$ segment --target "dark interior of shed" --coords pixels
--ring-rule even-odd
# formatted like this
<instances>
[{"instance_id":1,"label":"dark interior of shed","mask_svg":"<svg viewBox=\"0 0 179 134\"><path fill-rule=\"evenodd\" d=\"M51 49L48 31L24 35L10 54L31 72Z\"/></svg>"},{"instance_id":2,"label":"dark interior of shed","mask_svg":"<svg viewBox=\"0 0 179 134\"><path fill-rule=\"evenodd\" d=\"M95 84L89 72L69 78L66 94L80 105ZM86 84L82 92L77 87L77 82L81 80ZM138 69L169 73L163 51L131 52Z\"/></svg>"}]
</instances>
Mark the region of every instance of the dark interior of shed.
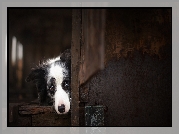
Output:
<instances>
[{"instance_id":1,"label":"dark interior of shed","mask_svg":"<svg viewBox=\"0 0 179 134\"><path fill-rule=\"evenodd\" d=\"M71 26L72 20L72 13L71 9L43 9L24 8L20 9L10 9L8 13L8 19L9 24L8 26L9 34L8 38L9 44L8 48L9 48L8 54L9 60L9 85L8 83L9 89L9 103L20 102L28 102L33 100L37 98L37 93L36 88L34 84L25 82L25 79L30 72L31 68L32 68L38 65L40 60L45 60L49 58L54 58L58 56L65 50L71 47L71 36L72 24ZM20 53L20 58L19 56Z\"/></svg>"}]
</instances>

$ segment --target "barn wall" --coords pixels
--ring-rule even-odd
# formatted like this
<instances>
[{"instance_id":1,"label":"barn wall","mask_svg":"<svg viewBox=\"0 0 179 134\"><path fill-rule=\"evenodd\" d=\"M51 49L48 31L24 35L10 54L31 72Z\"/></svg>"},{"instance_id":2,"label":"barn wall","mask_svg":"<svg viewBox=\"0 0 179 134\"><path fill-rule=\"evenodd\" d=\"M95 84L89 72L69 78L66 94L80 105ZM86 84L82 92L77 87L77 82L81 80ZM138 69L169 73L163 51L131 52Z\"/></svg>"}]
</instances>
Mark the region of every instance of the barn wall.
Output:
<instances>
[{"instance_id":1,"label":"barn wall","mask_svg":"<svg viewBox=\"0 0 179 134\"><path fill-rule=\"evenodd\" d=\"M172 102L171 104L172 94L172 65L171 67L172 60L171 27L171 9L134 9L122 9L116 10L108 9L106 19L106 32L105 36L106 40L105 51L106 51L105 58L105 69L101 71L88 82L87 86L89 90L88 99L88 103L85 105L105 105L105 125L108 126L171 126L172 120L171 111Z\"/></svg>"}]
</instances>

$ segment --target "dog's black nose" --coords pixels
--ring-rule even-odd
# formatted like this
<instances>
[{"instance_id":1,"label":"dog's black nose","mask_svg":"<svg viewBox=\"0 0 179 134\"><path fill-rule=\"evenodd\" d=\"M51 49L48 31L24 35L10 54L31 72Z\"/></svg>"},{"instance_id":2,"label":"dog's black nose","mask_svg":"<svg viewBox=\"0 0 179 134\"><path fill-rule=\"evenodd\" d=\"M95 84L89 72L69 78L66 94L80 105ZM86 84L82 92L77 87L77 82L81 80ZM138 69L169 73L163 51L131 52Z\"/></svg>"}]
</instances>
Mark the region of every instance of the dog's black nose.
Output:
<instances>
[{"instance_id":1,"label":"dog's black nose","mask_svg":"<svg viewBox=\"0 0 179 134\"><path fill-rule=\"evenodd\" d=\"M60 105L62 106L58 106L58 111L61 113L65 112L65 105L63 104Z\"/></svg>"}]
</instances>

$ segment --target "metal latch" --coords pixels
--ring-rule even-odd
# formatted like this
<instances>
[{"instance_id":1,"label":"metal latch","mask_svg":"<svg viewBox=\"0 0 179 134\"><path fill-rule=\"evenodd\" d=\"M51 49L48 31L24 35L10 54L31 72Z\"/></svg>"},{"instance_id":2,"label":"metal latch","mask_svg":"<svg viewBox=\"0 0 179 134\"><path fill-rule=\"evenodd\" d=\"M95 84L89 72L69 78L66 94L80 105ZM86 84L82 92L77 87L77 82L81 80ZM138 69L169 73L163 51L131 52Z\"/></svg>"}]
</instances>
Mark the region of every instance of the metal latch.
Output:
<instances>
[{"instance_id":1,"label":"metal latch","mask_svg":"<svg viewBox=\"0 0 179 134\"><path fill-rule=\"evenodd\" d=\"M85 106L85 125L88 126L104 126L104 106L99 105L97 106Z\"/></svg>"}]
</instances>

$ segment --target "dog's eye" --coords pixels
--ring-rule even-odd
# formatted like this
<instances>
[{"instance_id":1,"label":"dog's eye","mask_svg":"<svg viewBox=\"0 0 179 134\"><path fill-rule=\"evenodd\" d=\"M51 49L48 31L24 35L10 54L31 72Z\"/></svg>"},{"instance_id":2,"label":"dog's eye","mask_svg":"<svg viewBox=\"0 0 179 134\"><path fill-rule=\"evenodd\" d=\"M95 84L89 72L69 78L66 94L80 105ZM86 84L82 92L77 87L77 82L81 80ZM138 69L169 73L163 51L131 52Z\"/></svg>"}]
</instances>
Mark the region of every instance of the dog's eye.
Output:
<instances>
[{"instance_id":1,"label":"dog's eye","mask_svg":"<svg viewBox=\"0 0 179 134\"><path fill-rule=\"evenodd\" d=\"M68 80L64 80L62 83L62 85L63 89L68 90L70 86L70 81Z\"/></svg>"}]
</instances>

